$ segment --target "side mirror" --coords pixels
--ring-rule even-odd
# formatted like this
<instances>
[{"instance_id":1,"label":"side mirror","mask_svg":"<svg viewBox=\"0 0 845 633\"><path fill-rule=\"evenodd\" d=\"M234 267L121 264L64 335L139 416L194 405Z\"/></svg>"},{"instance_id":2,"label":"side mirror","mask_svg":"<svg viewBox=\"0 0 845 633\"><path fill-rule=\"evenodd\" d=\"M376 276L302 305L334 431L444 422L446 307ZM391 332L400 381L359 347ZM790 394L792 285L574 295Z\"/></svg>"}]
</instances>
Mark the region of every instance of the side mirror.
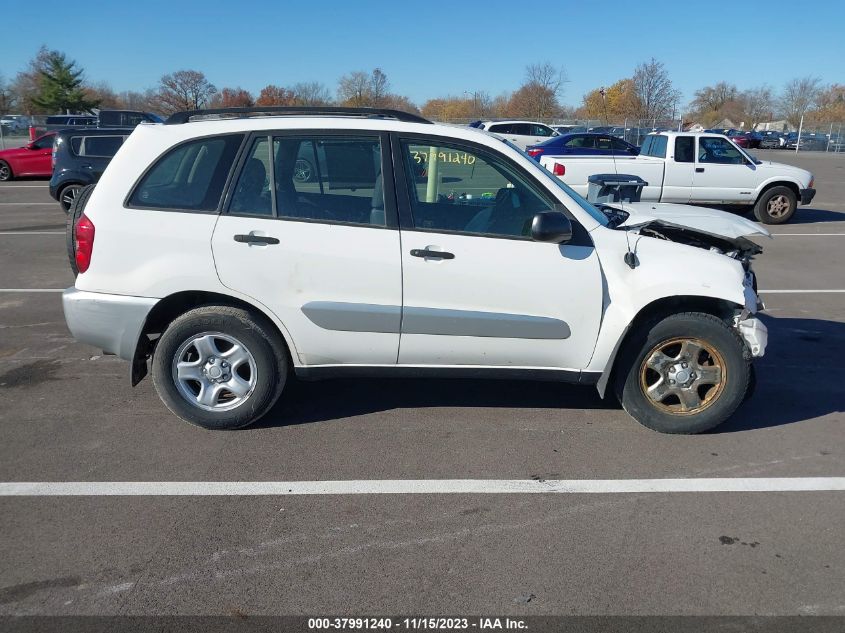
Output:
<instances>
[{"instance_id":1,"label":"side mirror","mask_svg":"<svg viewBox=\"0 0 845 633\"><path fill-rule=\"evenodd\" d=\"M531 235L532 239L539 242L554 243L560 244L565 243L571 240L573 235L573 228L570 219L563 213L559 211L544 211L534 215L531 225Z\"/></svg>"}]
</instances>

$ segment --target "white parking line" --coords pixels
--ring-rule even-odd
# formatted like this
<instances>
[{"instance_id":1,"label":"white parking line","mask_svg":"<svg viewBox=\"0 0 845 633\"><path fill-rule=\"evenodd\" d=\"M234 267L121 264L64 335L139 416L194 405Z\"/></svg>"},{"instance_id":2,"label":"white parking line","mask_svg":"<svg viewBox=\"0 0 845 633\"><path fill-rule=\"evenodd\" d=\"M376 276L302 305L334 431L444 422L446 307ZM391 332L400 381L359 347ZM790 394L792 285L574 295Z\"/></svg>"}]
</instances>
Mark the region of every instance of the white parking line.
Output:
<instances>
[{"instance_id":1,"label":"white parking line","mask_svg":"<svg viewBox=\"0 0 845 633\"><path fill-rule=\"evenodd\" d=\"M0 235L66 235L66 232L48 231L0 231Z\"/></svg>"},{"instance_id":2,"label":"white parking line","mask_svg":"<svg viewBox=\"0 0 845 633\"><path fill-rule=\"evenodd\" d=\"M845 293L845 289L768 289L766 290L759 290L757 293L761 295L766 294L814 294L818 293L822 294L829 293Z\"/></svg>"},{"instance_id":3,"label":"white parking line","mask_svg":"<svg viewBox=\"0 0 845 633\"><path fill-rule=\"evenodd\" d=\"M264 496L319 495L406 494L574 494L720 492L788 492L845 491L845 477L795 477L791 478L713 478L667 479L577 480L507 480L461 479L313 481L237 482L0 482L0 496Z\"/></svg>"},{"instance_id":4,"label":"white parking line","mask_svg":"<svg viewBox=\"0 0 845 633\"><path fill-rule=\"evenodd\" d=\"M6 289L0 289L0 293L60 293L65 290L62 288L41 289L33 288L17 288L19 289L11 288Z\"/></svg>"}]
</instances>

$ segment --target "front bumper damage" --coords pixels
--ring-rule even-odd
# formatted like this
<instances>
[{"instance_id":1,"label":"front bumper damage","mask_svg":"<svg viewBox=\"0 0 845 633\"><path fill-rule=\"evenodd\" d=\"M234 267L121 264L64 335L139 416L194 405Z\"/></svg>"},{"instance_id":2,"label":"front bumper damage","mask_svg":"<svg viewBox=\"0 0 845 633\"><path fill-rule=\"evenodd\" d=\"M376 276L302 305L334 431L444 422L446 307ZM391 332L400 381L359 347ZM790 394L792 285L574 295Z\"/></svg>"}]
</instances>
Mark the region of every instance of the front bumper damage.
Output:
<instances>
[{"instance_id":1,"label":"front bumper damage","mask_svg":"<svg viewBox=\"0 0 845 633\"><path fill-rule=\"evenodd\" d=\"M756 278L753 272L749 269L746 273L743 284L745 305L743 309L735 316L734 325L744 340L753 358L761 357L765 354L768 338L768 331L766 325L754 315L765 308L756 291Z\"/></svg>"},{"instance_id":2,"label":"front bumper damage","mask_svg":"<svg viewBox=\"0 0 845 633\"><path fill-rule=\"evenodd\" d=\"M766 325L756 317L748 317L743 320L738 320L736 326L751 353L752 357L757 358L762 357L765 353L768 337L768 331Z\"/></svg>"}]
</instances>

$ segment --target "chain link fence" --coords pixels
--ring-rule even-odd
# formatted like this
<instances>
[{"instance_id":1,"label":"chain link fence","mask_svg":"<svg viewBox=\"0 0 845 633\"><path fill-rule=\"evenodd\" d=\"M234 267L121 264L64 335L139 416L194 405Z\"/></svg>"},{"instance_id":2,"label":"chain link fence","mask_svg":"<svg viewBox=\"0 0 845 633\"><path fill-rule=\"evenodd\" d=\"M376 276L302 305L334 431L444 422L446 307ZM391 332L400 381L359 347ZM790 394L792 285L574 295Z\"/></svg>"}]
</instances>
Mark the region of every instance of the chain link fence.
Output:
<instances>
[{"instance_id":1,"label":"chain link fence","mask_svg":"<svg viewBox=\"0 0 845 633\"><path fill-rule=\"evenodd\" d=\"M589 119L538 118L530 120L549 125L561 133L595 132L609 134L623 139L639 147L647 134L658 131L703 131L703 126L690 124L679 119L623 119L619 120ZM767 129L765 124L756 125L757 134L750 137L750 149L757 149L765 136L761 132L767 132L770 137L774 135L777 143L777 147L768 146L773 149L785 149L802 152L807 151L837 153L845 153L845 122L805 124L800 128L800 140L798 128L780 122L774 127ZM478 119L463 118L442 120L438 122L454 125L467 125ZM754 130L734 128L741 132L754 132ZM719 128L718 133L726 133L730 130ZM513 120L522 120L515 116Z\"/></svg>"}]
</instances>

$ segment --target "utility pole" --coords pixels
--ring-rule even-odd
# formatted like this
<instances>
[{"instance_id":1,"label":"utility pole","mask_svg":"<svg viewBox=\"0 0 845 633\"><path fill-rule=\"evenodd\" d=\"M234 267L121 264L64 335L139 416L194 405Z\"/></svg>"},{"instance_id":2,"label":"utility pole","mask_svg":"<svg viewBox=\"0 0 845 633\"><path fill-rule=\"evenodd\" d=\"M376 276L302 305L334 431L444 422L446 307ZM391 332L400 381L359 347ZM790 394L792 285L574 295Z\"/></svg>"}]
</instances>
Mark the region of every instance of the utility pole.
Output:
<instances>
[{"instance_id":1,"label":"utility pole","mask_svg":"<svg viewBox=\"0 0 845 633\"><path fill-rule=\"evenodd\" d=\"M802 134L803 126L804 115L802 113L801 118L799 123L799 127L798 136L796 142L796 146L795 150L796 154L798 153Z\"/></svg>"}]
</instances>

